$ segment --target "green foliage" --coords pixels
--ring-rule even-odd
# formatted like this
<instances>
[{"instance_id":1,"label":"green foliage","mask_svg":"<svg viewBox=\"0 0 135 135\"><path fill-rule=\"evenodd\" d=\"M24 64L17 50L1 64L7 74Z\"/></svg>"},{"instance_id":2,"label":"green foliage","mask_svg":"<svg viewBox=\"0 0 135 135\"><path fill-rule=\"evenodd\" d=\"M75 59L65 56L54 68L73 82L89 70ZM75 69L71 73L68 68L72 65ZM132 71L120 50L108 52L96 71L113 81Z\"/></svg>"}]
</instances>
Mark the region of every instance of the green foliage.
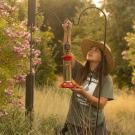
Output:
<instances>
[{"instance_id":1,"label":"green foliage","mask_svg":"<svg viewBox=\"0 0 135 135\"><path fill-rule=\"evenodd\" d=\"M0 57L0 87L1 93L0 91L1 102L0 107L2 107L2 103L4 105L6 98L5 94L5 90L10 87L10 89L14 89L15 85L10 84L12 79L12 83L18 83L18 80L14 80L20 78L21 73L24 77L29 71L29 33L27 30L26 24L24 22L26 15L26 5L27 0L21 3L20 4L15 1L11 0L7 2L11 5L6 4L3 6L5 11L7 12L6 16L2 15L0 19L0 52L1 50ZM33 65L33 69L37 71L36 75L36 84L41 85L48 84L46 83L53 84L56 79L55 74L55 63L52 56L52 49L51 51L52 46L49 46L50 42L52 45L52 41L51 41L54 37L52 32L45 32L40 33L40 31L36 30L33 34L34 43L33 53L35 53L33 56ZM38 58L41 50L41 57L42 63L40 66L36 65L40 62L40 58ZM38 26L41 22L42 18L38 15ZM7 7L11 10L12 12L7 11ZM12 11L12 9L15 5L15 10ZM24 80L22 81L25 81L25 77ZM12 5L11 7L9 6Z\"/></svg>"},{"instance_id":2,"label":"green foliage","mask_svg":"<svg viewBox=\"0 0 135 135\"><path fill-rule=\"evenodd\" d=\"M15 43L13 42L16 40L12 40L5 34L5 30L9 27L10 23L11 22L7 22L9 21L5 19L7 18L1 18L0 21L0 108L4 108L8 103L8 100L6 99L10 98L6 95L6 89L11 89L13 88L11 83L10 82L11 78L13 78L16 74L20 73L25 72L26 66L24 67L23 65L23 68L19 68L18 67L18 63L19 64L21 65L24 62L17 58L13 50L13 47ZM18 70L16 70L17 68L18 68Z\"/></svg>"},{"instance_id":3,"label":"green foliage","mask_svg":"<svg viewBox=\"0 0 135 135\"><path fill-rule=\"evenodd\" d=\"M39 85L45 85L45 84L49 85L53 85L56 79L55 70L56 70L56 66L53 56L52 57L53 49L52 51L53 45L53 40L54 36L52 32L46 31L48 32L41 32L41 35L42 41L38 47L41 52L41 63L38 67L37 71L36 72L36 84Z\"/></svg>"},{"instance_id":4,"label":"green foliage","mask_svg":"<svg viewBox=\"0 0 135 135\"><path fill-rule=\"evenodd\" d=\"M133 29L134 31L130 33L127 33L127 37L126 35L125 40L126 40L128 44L127 43L128 49L124 51L126 52L124 52L125 54L124 58L125 56L124 60L125 58L128 62L129 60L129 67L131 67L133 69L132 74L132 82L135 86L135 23L134 21Z\"/></svg>"},{"instance_id":5,"label":"green foliage","mask_svg":"<svg viewBox=\"0 0 135 135\"><path fill-rule=\"evenodd\" d=\"M105 8L106 8L107 12L109 12L108 21L108 40L108 44L111 46L113 54L115 60L115 64L114 73L116 75L115 82L118 84L119 88L123 87L124 85L131 86L131 74L132 70L129 66L128 68L128 62L127 62L122 59L121 52L126 49L126 43L124 39L124 36L125 38L127 32L132 32L132 22L135 17L135 13L134 15L135 9L135 5L134 7L135 1L131 0L111 0L107 0L107 4Z\"/></svg>"},{"instance_id":6,"label":"green foliage","mask_svg":"<svg viewBox=\"0 0 135 135\"><path fill-rule=\"evenodd\" d=\"M23 113L17 109L13 109L15 110L10 110L10 113L0 119L0 134L3 135L22 135L27 134L30 130L30 124L27 118L26 120L25 117L24 113Z\"/></svg>"},{"instance_id":7,"label":"green foliage","mask_svg":"<svg viewBox=\"0 0 135 135\"><path fill-rule=\"evenodd\" d=\"M7 4L3 2L0 3L2 8L1 12L0 13L1 18L0 19L0 109L4 109L9 107L8 106L17 104L17 99L15 99L15 87L19 85L24 85L25 77L29 70L29 34L27 30L27 28L24 22L20 22L17 18L17 11L19 11L13 8L14 4L10 0L9 3L11 2L11 5L13 4L13 6L11 6ZM38 64L40 61L39 56L40 52L34 48L32 53L34 53L33 56L33 63L36 62L36 63L33 67L34 70L34 66ZM33 38L37 38L37 35L36 37Z\"/></svg>"},{"instance_id":8,"label":"green foliage","mask_svg":"<svg viewBox=\"0 0 135 135\"><path fill-rule=\"evenodd\" d=\"M93 40L100 41L104 41L104 17L99 10L98 10L94 8L89 8L91 9L86 10L81 17L79 25L75 25L73 26L72 43L72 50L75 55L79 60L84 61L81 51L80 42L81 44L82 40L87 38ZM83 4L84 6L82 7L77 9L77 11L75 21L76 23L78 20L78 18L81 12L82 11L86 8L90 7L91 6L95 6L89 3L91 2L85 2L85 0Z\"/></svg>"},{"instance_id":9,"label":"green foliage","mask_svg":"<svg viewBox=\"0 0 135 135\"><path fill-rule=\"evenodd\" d=\"M25 112L17 109L13 109L9 111L11 112L10 113L0 119L0 134L3 135L53 135L55 133L55 129L59 124L59 118L55 115L53 115L45 119L46 118L42 118L36 117L32 123L32 127L30 121L28 117L25 117Z\"/></svg>"},{"instance_id":10,"label":"green foliage","mask_svg":"<svg viewBox=\"0 0 135 135\"><path fill-rule=\"evenodd\" d=\"M58 127L60 128L59 126L60 122L59 124L59 119L57 115L52 115L50 116L46 119L41 120L39 131L41 131L42 134L50 135L55 134L56 131L57 133Z\"/></svg>"},{"instance_id":11,"label":"green foliage","mask_svg":"<svg viewBox=\"0 0 135 135\"><path fill-rule=\"evenodd\" d=\"M25 0L20 4L18 6L18 20L22 21L26 19L27 15L27 11L28 11L26 7L28 6L28 2L29 1Z\"/></svg>"},{"instance_id":12,"label":"green foliage","mask_svg":"<svg viewBox=\"0 0 135 135\"><path fill-rule=\"evenodd\" d=\"M3 32L4 28L7 26L7 22L2 18L0 20L0 53L1 51L0 56L0 65L1 63L0 72L0 80L5 84L1 85L0 86L1 89L5 88L5 87L7 83L6 80L7 82L7 77L8 79L10 75L9 74L10 71L6 68L6 67L8 60L6 63L6 59L9 59L11 52L9 52L9 48L5 46L8 44L8 40L4 33ZM5 49L6 47L7 49L7 50ZM5 53L6 52L8 53Z\"/></svg>"}]
</instances>

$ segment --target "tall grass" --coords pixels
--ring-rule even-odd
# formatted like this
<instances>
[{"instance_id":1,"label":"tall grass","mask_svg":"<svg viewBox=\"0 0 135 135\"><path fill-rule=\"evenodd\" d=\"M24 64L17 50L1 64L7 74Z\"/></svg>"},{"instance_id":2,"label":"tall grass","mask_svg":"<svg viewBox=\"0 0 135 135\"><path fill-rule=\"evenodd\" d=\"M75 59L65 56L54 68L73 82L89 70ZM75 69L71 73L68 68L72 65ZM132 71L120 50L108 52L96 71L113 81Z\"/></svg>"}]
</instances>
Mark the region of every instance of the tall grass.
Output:
<instances>
[{"instance_id":1,"label":"tall grass","mask_svg":"<svg viewBox=\"0 0 135 135\"><path fill-rule=\"evenodd\" d=\"M68 111L70 98L71 92L69 90L54 88L56 87L51 87L53 88L45 88L45 90L41 91L39 90L35 92L35 99L34 104L35 108L34 106L35 113L39 115L41 117L47 118L48 117L51 115L58 115L56 116L60 117L60 121L63 123L66 117Z\"/></svg>"},{"instance_id":2,"label":"tall grass","mask_svg":"<svg viewBox=\"0 0 135 135\"><path fill-rule=\"evenodd\" d=\"M111 135L135 135L135 95L134 93L130 94L128 94L125 92L120 92L119 94L115 95L115 100L112 102L108 103L108 104L105 109L105 113L107 118L108 127L110 131Z\"/></svg>"},{"instance_id":3,"label":"tall grass","mask_svg":"<svg viewBox=\"0 0 135 135\"><path fill-rule=\"evenodd\" d=\"M104 110L105 112L106 117L107 127L110 133L110 135L135 135L135 94L133 93L127 94L127 92L123 92L121 91L120 93L116 92L114 97L116 98L112 101L109 101ZM49 116L53 114L53 115L57 115L60 119L61 124L64 123L66 116L68 111L69 105L70 96L71 94L69 90L57 89L55 89L51 90L51 89L46 92L44 91L37 91L35 94L35 113L37 113L43 117L47 118Z\"/></svg>"},{"instance_id":4,"label":"tall grass","mask_svg":"<svg viewBox=\"0 0 135 135\"><path fill-rule=\"evenodd\" d=\"M71 95L71 91L70 91L66 89L60 89L53 87L47 87L43 89L45 90L39 88L35 91L34 95L34 116L35 116L31 130L30 128L30 124L28 119L25 119L23 110L22 112L15 110L10 112L10 114L4 118L0 119L0 135L54 135L55 129L60 130L60 129L63 125L65 121L69 107L69 104ZM121 92L116 94L115 95L115 100L108 102L108 103L105 108L106 119L108 130L109 128L110 135L135 135L135 95L133 94L128 94L125 92ZM25 92L22 92L23 96L25 96Z\"/></svg>"}]
</instances>

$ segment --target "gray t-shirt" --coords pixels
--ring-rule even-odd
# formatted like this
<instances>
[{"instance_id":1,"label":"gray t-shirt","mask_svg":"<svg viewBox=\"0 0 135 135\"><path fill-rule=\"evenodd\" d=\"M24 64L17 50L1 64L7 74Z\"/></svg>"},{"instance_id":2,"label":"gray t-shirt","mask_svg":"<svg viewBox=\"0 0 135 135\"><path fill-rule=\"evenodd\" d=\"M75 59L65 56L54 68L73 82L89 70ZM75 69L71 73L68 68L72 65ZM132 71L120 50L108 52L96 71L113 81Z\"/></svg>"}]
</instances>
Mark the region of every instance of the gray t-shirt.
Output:
<instances>
[{"instance_id":1,"label":"gray t-shirt","mask_svg":"<svg viewBox=\"0 0 135 135\"><path fill-rule=\"evenodd\" d=\"M77 126L84 127L94 127L96 123L97 109L97 108L91 105L87 100L87 99L80 95L74 92L73 92L70 103L69 110L67 117L67 118L66 122L69 123L73 124ZM98 97L97 95L98 85L98 81L95 74L94 73L90 73L85 81L84 80L83 86L86 91L92 95L96 97ZM113 83L110 75L109 75L107 76L106 76L103 82L103 84L101 92L101 97L104 97L109 99L107 100L112 100L113 98ZM78 73L80 73L80 69L83 65L80 63L76 61L74 66L72 70L72 77L75 81ZM98 125L99 127L102 123L103 124L105 117L103 111L104 110L99 109L98 120Z\"/></svg>"}]
</instances>

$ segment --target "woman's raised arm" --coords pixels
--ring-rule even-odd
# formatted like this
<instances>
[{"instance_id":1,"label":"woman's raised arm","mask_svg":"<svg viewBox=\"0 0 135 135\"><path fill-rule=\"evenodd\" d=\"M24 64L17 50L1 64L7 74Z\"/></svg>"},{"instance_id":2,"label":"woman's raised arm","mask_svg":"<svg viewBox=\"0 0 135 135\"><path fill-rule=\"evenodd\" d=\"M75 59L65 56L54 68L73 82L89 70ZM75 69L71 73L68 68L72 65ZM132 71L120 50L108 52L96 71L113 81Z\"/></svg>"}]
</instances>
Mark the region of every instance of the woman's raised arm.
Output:
<instances>
[{"instance_id":1,"label":"woman's raised arm","mask_svg":"<svg viewBox=\"0 0 135 135\"><path fill-rule=\"evenodd\" d=\"M69 20L67 18L64 22L64 24L62 24L62 26L64 31L63 44L70 44L71 46L71 38L72 26L72 22ZM71 52L72 60L72 69L74 67L75 63L75 58L73 54Z\"/></svg>"}]
</instances>

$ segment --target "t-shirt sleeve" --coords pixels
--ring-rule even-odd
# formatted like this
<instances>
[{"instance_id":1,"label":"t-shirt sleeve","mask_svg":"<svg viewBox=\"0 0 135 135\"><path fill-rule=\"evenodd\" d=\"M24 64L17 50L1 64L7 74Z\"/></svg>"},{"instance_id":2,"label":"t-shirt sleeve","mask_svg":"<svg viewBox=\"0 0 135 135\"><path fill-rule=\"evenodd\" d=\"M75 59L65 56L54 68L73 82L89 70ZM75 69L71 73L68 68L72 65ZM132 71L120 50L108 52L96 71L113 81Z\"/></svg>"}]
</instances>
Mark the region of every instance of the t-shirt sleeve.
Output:
<instances>
[{"instance_id":1,"label":"t-shirt sleeve","mask_svg":"<svg viewBox=\"0 0 135 135\"><path fill-rule=\"evenodd\" d=\"M80 70L83 66L79 61L75 60L74 66L72 68L72 77L74 81L76 79L76 75L80 72Z\"/></svg>"},{"instance_id":2,"label":"t-shirt sleeve","mask_svg":"<svg viewBox=\"0 0 135 135\"><path fill-rule=\"evenodd\" d=\"M110 75L109 74L106 78L102 88L101 95L101 97L104 97L108 99L109 100L113 100L114 99L113 94L113 83L112 79Z\"/></svg>"}]
</instances>

